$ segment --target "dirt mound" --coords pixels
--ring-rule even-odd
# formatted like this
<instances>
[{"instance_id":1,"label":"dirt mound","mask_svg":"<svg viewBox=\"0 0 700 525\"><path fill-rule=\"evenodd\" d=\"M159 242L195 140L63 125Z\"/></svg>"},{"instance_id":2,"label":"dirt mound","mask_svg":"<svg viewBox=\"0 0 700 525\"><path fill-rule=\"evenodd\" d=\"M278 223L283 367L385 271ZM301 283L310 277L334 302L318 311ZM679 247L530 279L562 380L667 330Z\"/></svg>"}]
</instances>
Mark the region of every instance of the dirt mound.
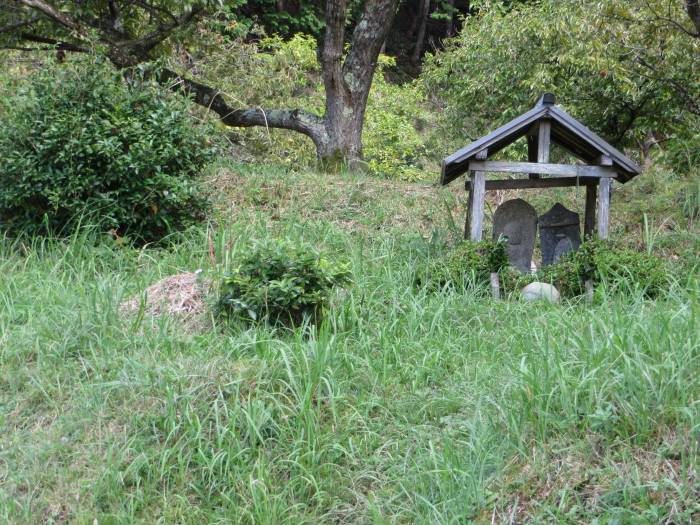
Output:
<instances>
[{"instance_id":1,"label":"dirt mound","mask_svg":"<svg viewBox=\"0 0 700 525\"><path fill-rule=\"evenodd\" d=\"M138 313L143 305L145 315L156 317L168 316L177 319L188 329L196 331L203 330L209 324L208 315L208 306L205 302L205 298L211 287L211 282L200 277L197 272L188 272L170 276L158 281L150 286L143 292L127 300L120 304L119 310L122 315L132 315Z\"/></svg>"}]
</instances>

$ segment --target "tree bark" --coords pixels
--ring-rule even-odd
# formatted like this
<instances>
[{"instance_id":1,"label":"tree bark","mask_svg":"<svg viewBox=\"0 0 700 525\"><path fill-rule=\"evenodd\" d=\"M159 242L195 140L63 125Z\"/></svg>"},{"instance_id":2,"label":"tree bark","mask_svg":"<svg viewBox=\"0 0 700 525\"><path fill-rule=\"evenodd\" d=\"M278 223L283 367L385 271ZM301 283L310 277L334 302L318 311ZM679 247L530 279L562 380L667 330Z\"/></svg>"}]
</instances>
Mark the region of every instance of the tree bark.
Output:
<instances>
[{"instance_id":1,"label":"tree bark","mask_svg":"<svg viewBox=\"0 0 700 525\"><path fill-rule=\"evenodd\" d=\"M430 10L430 0L421 0L418 14L419 20L415 46L411 59L414 65L418 64L423 53L427 23Z\"/></svg>"},{"instance_id":2,"label":"tree bark","mask_svg":"<svg viewBox=\"0 0 700 525\"><path fill-rule=\"evenodd\" d=\"M330 167L347 162L350 167L359 167L362 156L362 145L361 138L367 101L380 51L388 34L397 6L397 0L368 0L352 35L351 46L344 63L342 59L345 40L344 32L346 16L346 0L328 0L326 4L326 30L321 60L326 100L324 121L326 130L325 140L321 145L317 144L317 151L320 162Z\"/></svg>"},{"instance_id":3,"label":"tree bark","mask_svg":"<svg viewBox=\"0 0 700 525\"><path fill-rule=\"evenodd\" d=\"M700 0L686 0L687 13L694 25L696 30L695 36L700 39Z\"/></svg>"},{"instance_id":4,"label":"tree bark","mask_svg":"<svg viewBox=\"0 0 700 525\"><path fill-rule=\"evenodd\" d=\"M447 0L446 3L450 12L446 21L445 30L445 37L448 38L454 36L454 6L455 0ZM467 12L469 9L469 2L467 2Z\"/></svg>"}]
</instances>

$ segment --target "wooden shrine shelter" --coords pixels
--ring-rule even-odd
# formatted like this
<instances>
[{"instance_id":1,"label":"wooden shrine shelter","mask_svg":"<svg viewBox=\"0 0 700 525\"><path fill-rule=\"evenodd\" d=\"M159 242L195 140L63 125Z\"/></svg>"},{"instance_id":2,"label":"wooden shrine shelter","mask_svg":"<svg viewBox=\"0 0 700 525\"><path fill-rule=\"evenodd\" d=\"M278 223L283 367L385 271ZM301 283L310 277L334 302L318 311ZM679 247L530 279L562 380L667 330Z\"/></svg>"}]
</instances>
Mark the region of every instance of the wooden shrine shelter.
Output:
<instances>
[{"instance_id":1,"label":"wooden shrine shelter","mask_svg":"<svg viewBox=\"0 0 700 525\"><path fill-rule=\"evenodd\" d=\"M533 108L510 122L459 150L443 160L440 183L445 186L464 173L471 173L465 185L469 195L465 236L477 241L482 239L485 192L489 190L524 189L582 186L586 186L586 196L584 222L584 234L587 238L594 231L597 215L597 233L600 238L607 238L608 232L610 201L613 179L624 184L640 173L640 168L631 160L556 105L554 94L544 94ZM489 159L521 137L527 137L528 162L493 161ZM550 149L552 143L557 144L581 160L584 164L550 164ZM511 178L496 180L486 180L485 172L507 173L527 176L527 178Z\"/></svg>"}]
</instances>

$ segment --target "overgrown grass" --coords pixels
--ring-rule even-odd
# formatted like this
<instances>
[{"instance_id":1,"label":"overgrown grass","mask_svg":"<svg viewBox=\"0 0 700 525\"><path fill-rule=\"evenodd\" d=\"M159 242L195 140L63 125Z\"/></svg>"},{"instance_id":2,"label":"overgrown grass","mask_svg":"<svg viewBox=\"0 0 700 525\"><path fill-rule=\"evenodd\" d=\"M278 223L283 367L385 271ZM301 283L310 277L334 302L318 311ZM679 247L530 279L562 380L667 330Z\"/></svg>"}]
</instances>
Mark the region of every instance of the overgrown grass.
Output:
<instances>
[{"instance_id":1,"label":"overgrown grass","mask_svg":"<svg viewBox=\"0 0 700 525\"><path fill-rule=\"evenodd\" d=\"M577 302L559 305L494 302L477 289L435 292L413 286L417 270L431 257L432 245L409 228L376 229L370 205L359 229L290 205L278 217L280 206L258 213L259 205L237 210L234 218L173 240L169 248L137 250L95 240L94 233L77 233L65 241L3 241L0 247L0 509L0 523L293 523L465 523L552 522L691 523L700 519L697 448L700 431L700 281L695 275L672 286L664 297L652 302L634 294L611 296L593 308ZM350 262L355 284L333 297L332 308L320 326L297 329L240 328L193 334L172 319L122 318L117 305L163 276L201 268L214 276L226 260L236 260L248 238L279 236L319 246ZM213 266L209 254L210 238L220 266Z\"/></svg>"}]
</instances>

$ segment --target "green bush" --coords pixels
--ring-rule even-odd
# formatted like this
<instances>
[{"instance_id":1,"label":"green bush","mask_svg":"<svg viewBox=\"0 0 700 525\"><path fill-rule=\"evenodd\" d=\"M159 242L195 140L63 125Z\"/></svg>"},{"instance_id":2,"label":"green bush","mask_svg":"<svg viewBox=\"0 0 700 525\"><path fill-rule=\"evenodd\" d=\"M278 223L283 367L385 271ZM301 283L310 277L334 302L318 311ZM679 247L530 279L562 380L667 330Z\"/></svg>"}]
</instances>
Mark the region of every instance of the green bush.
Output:
<instances>
[{"instance_id":1,"label":"green bush","mask_svg":"<svg viewBox=\"0 0 700 525\"><path fill-rule=\"evenodd\" d=\"M385 80L385 69L395 66L395 58L380 55L378 67L369 96L363 132L363 151L371 174L390 179L413 181L426 178L426 170L422 167L426 154L425 142L418 129L419 125L427 126L431 118L424 106L425 96L417 82L411 82L400 85Z\"/></svg>"},{"instance_id":2,"label":"green bush","mask_svg":"<svg viewBox=\"0 0 700 525\"><path fill-rule=\"evenodd\" d=\"M610 293L623 293L638 289L642 290L645 296L653 298L659 295L669 285L670 273L664 261L652 254L619 247L608 241L598 240L591 240L583 243L578 251L568 253L556 264L548 266L535 276L536 279L554 284L564 296L573 297L583 295L585 291L585 281L590 279L595 286L604 284Z\"/></svg>"},{"instance_id":3,"label":"green bush","mask_svg":"<svg viewBox=\"0 0 700 525\"><path fill-rule=\"evenodd\" d=\"M443 288L447 286L459 286L469 281L479 284L489 284L490 274L495 272L503 274L509 272L505 240L486 240L477 242L466 240L461 242L444 256L432 261L418 279L419 284L424 284L434 288Z\"/></svg>"},{"instance_id":4,"label":"green bush","mask_svg":"<svg viewBox=\"0 0 700 525\"><path fill-rule=\"evenodd\" d=\"M67 65L45 68L28 79L22 89L5 101L1 110L3 124L0 128L0 224L12 232L46 233L63 231L77 216L86 215L103 228L142 242L154 241L173 231L185 228L202 218L208 202L196 181L196 177L212 158L213 149L202 127L189 116L189 103L181 97L167 93L152 83L133 78L128 81L105 65L91 63L86 65Z\"/></svg>"},{"instance_id":5,"label":"green bush","mask_svg":"<svg viewBox=\"0 0 700 525\"><path fill-rule=\"evenodd\" d=\"M635 290L642 290L645 296L652 298L658 296L669 285L671 277L669 269L663 260L651 254L618 247L608 241L594 240L584 242L578 251L565 254L558 263L547 266L535 274L524 275L509 267L505 242L488 240L479 242L463 241L443 257L430 263L424 273L419 277L419 282L437 288L462 285L466 280L482 286L488 286L490 273L498 271L502 289L506 294L519 291L523 286L533 281L547 282L555 285L564 297L576 297L585 294L585 281L590 279L595 286L604 285L610 293L623 293Z\"/></svg>"},{"instance_id":6,"label":"green bush","mask_svg":"<svg viewBox=\"0 0 700 525\"><path fill-rule=\"evenodd\" d=\"M310 247L281 241L266 241L253 245L248 253L243 256L237 266L225 275L220 287L217 308L219 313L248 322L267 320L274 323L287 322L298 324L305 318L318 319L329 298L330 291L349 282L350 275L347 266L330 261Z\"/></svg>"}]
</instances>

